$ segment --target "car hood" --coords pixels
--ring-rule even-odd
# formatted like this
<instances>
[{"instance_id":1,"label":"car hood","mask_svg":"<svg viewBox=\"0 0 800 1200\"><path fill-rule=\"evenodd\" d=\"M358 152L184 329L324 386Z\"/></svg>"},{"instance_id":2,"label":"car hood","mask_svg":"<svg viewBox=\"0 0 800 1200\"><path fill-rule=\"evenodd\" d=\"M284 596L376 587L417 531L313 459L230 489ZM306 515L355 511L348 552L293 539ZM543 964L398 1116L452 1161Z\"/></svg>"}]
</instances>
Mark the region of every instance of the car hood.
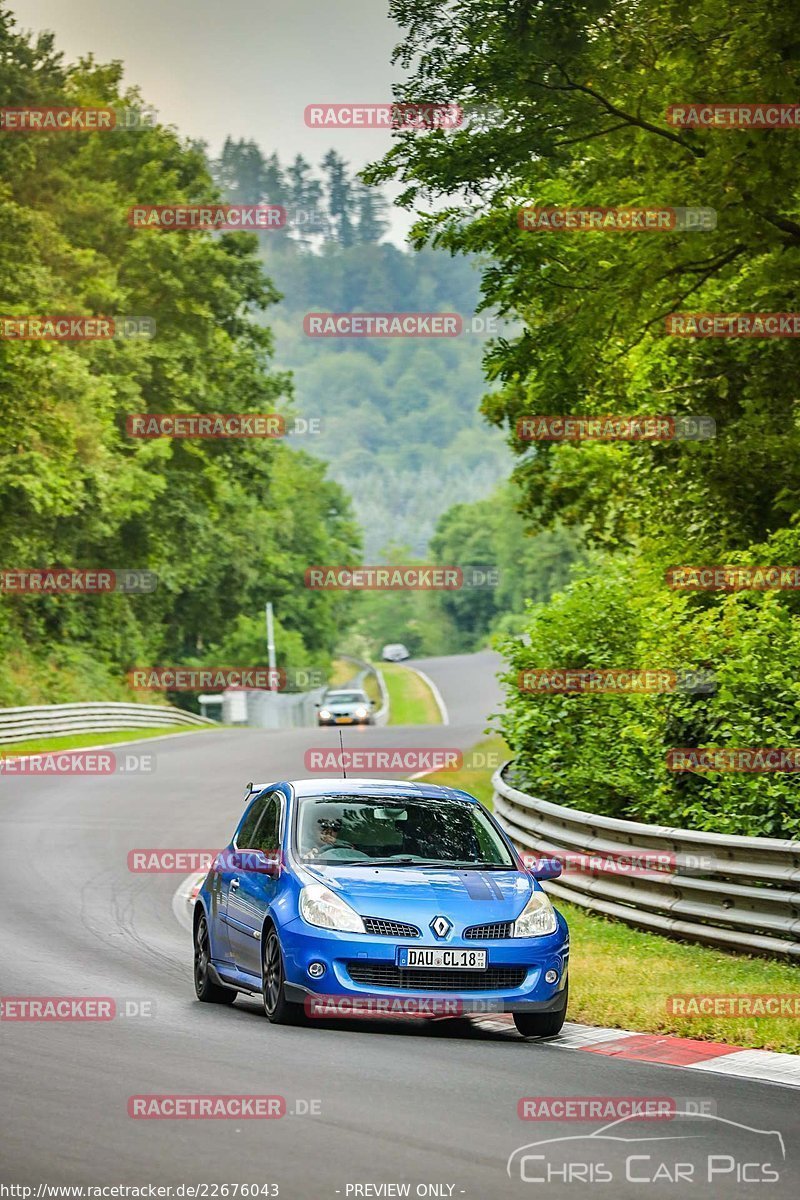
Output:
<instances>
[{"instance_id":1,"label":"car hood","mask_svg":"<svg viewBox=\"0 0 800 1200\"><path fill-rule=\"evenodd\" d=\"M450 868L380 867L356 867L333 864L306 866L306 871L338 894L363 916L374 916L415 923L425 930L431 919L441 914L451 918L457 930L469 925L513 920L521 913L534 887L532 879L527 873L511 869L504 871L459 870Z\"/></svg>"}]
</instances>

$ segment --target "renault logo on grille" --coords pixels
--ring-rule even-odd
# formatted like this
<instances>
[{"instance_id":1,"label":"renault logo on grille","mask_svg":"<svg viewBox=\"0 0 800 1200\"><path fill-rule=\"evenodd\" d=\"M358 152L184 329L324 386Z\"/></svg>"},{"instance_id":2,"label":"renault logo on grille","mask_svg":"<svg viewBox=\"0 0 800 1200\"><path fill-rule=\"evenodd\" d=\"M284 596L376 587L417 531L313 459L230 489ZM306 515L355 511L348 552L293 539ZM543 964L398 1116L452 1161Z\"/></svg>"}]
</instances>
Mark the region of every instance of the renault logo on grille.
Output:
<instances>
[{"instance_id":1,"label":"renault logo on grille","mask_svg":"<svg viewBox=\"0 0 800 1200\"><path fill-rule=\"evenodd\" d=\"M439 915L432 920L430 927L436 937L440 939L445 938L452 928L452 923L446 917Z\"/></svg>"}]
</instances>

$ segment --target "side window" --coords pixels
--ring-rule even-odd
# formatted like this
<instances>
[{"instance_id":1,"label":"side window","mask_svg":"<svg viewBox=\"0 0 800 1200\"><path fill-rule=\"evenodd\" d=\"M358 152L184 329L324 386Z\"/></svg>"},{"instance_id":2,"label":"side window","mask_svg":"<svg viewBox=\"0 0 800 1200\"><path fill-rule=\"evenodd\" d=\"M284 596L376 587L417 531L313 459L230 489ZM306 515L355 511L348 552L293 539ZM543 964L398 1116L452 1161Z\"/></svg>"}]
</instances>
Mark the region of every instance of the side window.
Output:
<instances>
[{"instance_id":1,"label":"side window","mask_svg":"<svg viewBox=\"0 0 800 1200\"><path fill-rule=\"evenodd\" d=\"M269 795L253 802L250 810L235 840L236 848L245 849L254 848L252 840L259 822L270 800Z\"/></svg>"},{"instance_id":2,"label":"side window","mask_svg":"<svg viewBox=\"0 0 800 1200\"><path fill-rule=\"evenodd\" d=\"M268 799L266 809L255 833L251 848L260 850L269 855L275 855L279 850L279 841L281 810L281 797L279 793L273 793Z\"/></svg>"}]
</instances>

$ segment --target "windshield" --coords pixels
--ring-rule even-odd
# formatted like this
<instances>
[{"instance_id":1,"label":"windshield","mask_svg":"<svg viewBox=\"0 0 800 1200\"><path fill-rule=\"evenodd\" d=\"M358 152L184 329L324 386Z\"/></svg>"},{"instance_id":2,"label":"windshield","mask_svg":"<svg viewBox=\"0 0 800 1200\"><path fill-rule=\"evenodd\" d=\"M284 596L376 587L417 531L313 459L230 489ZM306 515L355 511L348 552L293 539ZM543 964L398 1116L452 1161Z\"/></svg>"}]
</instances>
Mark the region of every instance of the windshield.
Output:
<instances>
[{"instance_id":1,"label":"windshield","mask_svg":"<svg viewBox=\"0 0 800 1200\"><path fill-rule=\"evenodd\" d=\"M301 798L295 832L295 851L302 860L355 865L444 865L461 867L488 866L516 869L516 865L508 849L484 812L469 802L446 799L369 797L365 796L322 796Z\"/></svg>"},{"instance_id":2,"label":"windshield","mask_svg":"<svg viewBox=\"0 0 800 1200\"><path fill-rule=\"evenodd\" d=\"M337 692L328 694L325 700L325 704L363 704L367 702L367 698L365 694L361 692Z\"/></svg>"}]
</instances>

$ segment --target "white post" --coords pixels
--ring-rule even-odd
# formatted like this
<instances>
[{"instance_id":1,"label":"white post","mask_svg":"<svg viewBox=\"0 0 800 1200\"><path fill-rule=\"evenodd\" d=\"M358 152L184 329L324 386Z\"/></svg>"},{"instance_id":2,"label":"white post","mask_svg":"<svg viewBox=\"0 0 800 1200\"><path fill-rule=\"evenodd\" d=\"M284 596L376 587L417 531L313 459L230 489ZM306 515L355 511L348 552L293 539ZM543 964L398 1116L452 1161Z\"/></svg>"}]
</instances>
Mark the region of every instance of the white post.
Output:
<instances>
[{"instance_id":1,"label":"white post","mask_svg":"<svg viewBox=\"0 0 800 1200\"><path fill-rule=\"evenodd\" d=\"M274 636L273 606L271 602L266 602L266 626L268 657L270 691L277 691L277 678Z\"/></svg>"}]
</instances>

